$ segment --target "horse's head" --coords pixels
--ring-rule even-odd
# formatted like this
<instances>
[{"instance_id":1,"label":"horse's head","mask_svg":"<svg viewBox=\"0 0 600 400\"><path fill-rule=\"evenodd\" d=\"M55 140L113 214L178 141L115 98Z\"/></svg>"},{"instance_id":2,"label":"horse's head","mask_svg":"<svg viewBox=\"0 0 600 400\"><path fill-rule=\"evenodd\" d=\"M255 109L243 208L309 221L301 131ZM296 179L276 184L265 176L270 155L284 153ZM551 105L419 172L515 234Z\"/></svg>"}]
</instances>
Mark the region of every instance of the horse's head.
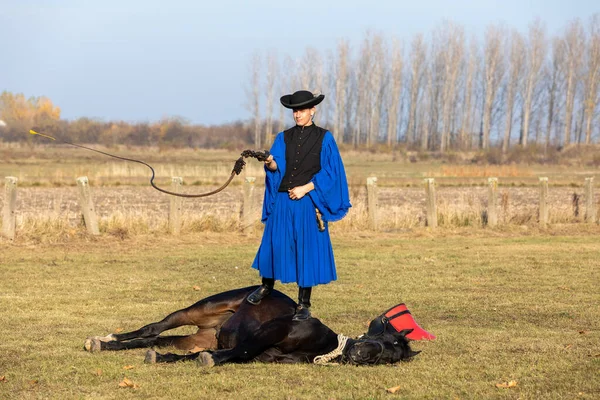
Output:
<instances>
[{"instance_id":1,"label":"horse's head","mask_svg":"<svg viewBox=\"0 0 600 400\"><path fill-rule=\"evenodd\" d=\"M360 365L391 364L400 361L408 360L419 353L411 350L408 341L405 336L410 333L413 329L407 329L399 332L383 331L376 335L372 335L368 333L354 340L349 341L344 350L344 359L353 364Z\"/></svg>"}]
</instances>

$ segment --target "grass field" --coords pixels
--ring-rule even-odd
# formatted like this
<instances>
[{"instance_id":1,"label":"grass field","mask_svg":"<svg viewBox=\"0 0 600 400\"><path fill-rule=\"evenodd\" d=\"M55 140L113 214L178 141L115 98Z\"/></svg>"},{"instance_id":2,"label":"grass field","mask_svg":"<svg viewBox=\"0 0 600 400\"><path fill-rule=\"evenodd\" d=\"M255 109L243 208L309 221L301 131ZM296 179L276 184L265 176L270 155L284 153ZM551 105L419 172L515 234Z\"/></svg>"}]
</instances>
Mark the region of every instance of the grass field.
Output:
<instances>
[{"instance_id":1,"label":"grass field","mask_svg":"<svg viewBox=\"0 0 600 400\"><path fill-rule=\"evenodd\" d=\"M334 240L339 280L314 290L313 314L337 332L353 336L363 333L369 320L398 302L406 302L419 324L439 337L435 342L415 342L412 348L423 351L411 363L374 367L243 364L204 369L191 362L172 365L144 365L144 350L89 354L81 348L86 337L137 328L215 292L258 283L256 272L249 267L260 240L259 236L211 233L192 233L176 237L161 235L138 235L121 241L112 236L75 238L57 245L0 242L0 399L160 398L171 399L263 398L284 399L385 399L390 398L471 399L591 399L600 397L600 269L598 232L575 229L528 234L494 231L453 230L435 234L425 229L404 233L336 233ZM279 289L294 297L295 285L278 285ZM137 387L118 387L125 377ZM398 386L399 390L390 395L386 389ZM511 388L496 387L511 382Z\"/></svg>"}]
</instances>

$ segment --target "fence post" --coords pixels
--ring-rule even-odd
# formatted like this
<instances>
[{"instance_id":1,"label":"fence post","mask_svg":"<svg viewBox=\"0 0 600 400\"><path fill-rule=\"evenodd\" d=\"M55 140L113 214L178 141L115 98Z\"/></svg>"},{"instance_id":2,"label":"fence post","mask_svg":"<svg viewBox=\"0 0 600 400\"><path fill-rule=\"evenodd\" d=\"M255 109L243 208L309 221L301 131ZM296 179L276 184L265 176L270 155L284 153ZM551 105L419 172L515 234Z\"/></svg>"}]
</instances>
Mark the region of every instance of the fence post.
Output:
<instances>
[{"instance_id":1,"label":"fence post","mask_svg":"<svg viewBox=\"0 0 600 400\"><path fill-rule=\"evenodd\" d=\"M424 181L425 185L426 197L427 219L426 225L433 228L437 227L438 222L437 219L437 210L435 188L435 182L434 178L426 178Z\"/></svg>"},{"instance_id":2,"label":"fence post","mask_svg":"<svg viewBox=\"0 0 600 400\"><path fill-rule=\"evenodd\" d=\"M377 177L367 177L367 206L369 222L370 229L377 230L378 228L377 209L378 203Z\"/></svg>"},{"instance_id":3,"label":"fence post","mask_svg":"<svg viewBox=\"0 0 600 400\"><path fill-rule=\"evenodd\" d=\"M242 220L242 232L246 234L251 234L254 230L254 220L252 217L252 211L254 207L254 199L255 183L256 177L246 177L244 181L243 188Z\"/></svg>"},{"instance_id":4,"label":"fence post","mask_svg":"<svg viewBox=\"0 0 600 400\"><path fill-rule=\"evenodd\" d=\"M497 194L498 182L498 178L492 177L488 179L488 199L487 222L488 226L495 227L498 223L498 198Z\"/></svg>"},{"instance_id":5,"label":"fence post","mask_svg":"<svg viewBox=\"0 0 600 400\"><path fill-rule=\"evenodd\" d=\"M540 187L539 204L539 221L540 227L545 228L548 223L548 207L547 203L548 191L548 177L540 177L539 180Z\"/></svg>"},{"instance_id":6,"label":"fence post","mask_svg":"<svg viewBox=\"0 0 600 400\"><path fill-rule=\"evenodd\" d=\"M89 182L87 177L83 176L76 179L79 190L80 207L83 214L85 225L88 232L93 235L99 235L98 221L91 195L89 187Z\"/></svg>"},{"instance_id":7,"label":"fence post","mask_svg":"<svg viewBox=\"0 0 600 400\"><path fill-rule=\"evenodd\" d=\"M170 196L170 204L169 211L168 228L170 233L174 235L179 235L181 227L181 219L182 197L174 196ZM181 189L183 184L183 177L172 177L171 184L171 191L175 193L181 193Z\"/></svg>"},{"instance_id":8,"label":"fence post","mask_svg":"<svg viewBox=\"0 0 600 400\"><path fill-rule=\"evenodd\" d=\"M5 192L3 209L2 220L2 235L13 241L15 236L16 226L16 202L17 190L16 192L18 178L9 176L5 178Z\"/></svg>"},{"instance_id":9,"label":"fence post","mask_svg":"<svg viewBox=\"0 0 600 400\"><path fill-rule=\"evenodd\" d=\"M585 178L585 205L586 203L585 221L588 223L596 223L596 210L594 202L593 177L588 177L590 178Z\"/></svg>"}]
</instances>

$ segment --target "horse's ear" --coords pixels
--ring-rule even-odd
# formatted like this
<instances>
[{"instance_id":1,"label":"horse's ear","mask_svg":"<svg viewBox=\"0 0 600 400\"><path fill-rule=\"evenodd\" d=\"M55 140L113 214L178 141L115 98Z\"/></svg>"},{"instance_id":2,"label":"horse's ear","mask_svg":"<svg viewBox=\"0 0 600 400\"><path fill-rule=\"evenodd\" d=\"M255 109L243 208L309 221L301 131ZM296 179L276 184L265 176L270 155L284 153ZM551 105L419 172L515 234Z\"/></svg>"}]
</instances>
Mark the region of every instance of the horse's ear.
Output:
<instances>
[{"instance_id":1,"label":"horse's ear","mask_svg":"<svg viewBox=\"0 0 600 400\"><path fill-rule=\"evenodd\" d=\"M371 322L368 328L367 334L365 335L372 337L378 336L384 333L386 326L385 322L384 321L381 317L378 317L371 321Z\"/></svg>"},{"instance_id":2,"label":"horse's ear","mask_svg":"<svg viewBox=\"0 0 600 400\"><path fill-rule=\"evenodd\" d=\"M401 330L398 334L403 337L407 337L405 336L409 334L415 329L409 328L411 329L405 329Z\"/></svg>"},{"instance_id":3,"label":"horse's ear","mask_svg":"<svg viewBox=\"0 0 600 400\"><path fill-rule=\"evenodd\" d=\"M417 355L422 351L418 350L420 351L416 351L410 350L408 354L408 358L411 358Z\"/></svg>"}]
</instances>

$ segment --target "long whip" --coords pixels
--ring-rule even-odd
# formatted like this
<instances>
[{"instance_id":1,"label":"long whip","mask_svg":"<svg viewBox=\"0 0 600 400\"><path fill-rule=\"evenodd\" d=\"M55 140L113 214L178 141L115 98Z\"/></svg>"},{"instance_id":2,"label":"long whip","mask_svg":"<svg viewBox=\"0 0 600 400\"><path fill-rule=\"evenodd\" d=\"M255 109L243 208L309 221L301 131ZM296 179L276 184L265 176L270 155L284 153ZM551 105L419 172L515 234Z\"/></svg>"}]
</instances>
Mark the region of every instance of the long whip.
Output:
<instances>
[{"instance_id":1,"label":"long whip","mask_svg":"<svg viewBox=\"0 0 600 400\"><path fill-rule=\"evenodd\" d=\"M114 158L126 161L135 162L144 165L150 169L152 173L150 183L153 188L161 192L171 195L181 197L192 198L207 197L218 193L227 187L236 175L240 174L246 164L243 158L255 158L260 161L264 161L269 157L270 153L267 151L262 151L244 150L239 158L235 162L233 169L229 178L221 187L209 192L198 194L186 194L178 193L166 190L159 187L154 183L155 175L155 171L153 167L144 161L118 156L102 151L56 138L45 133L40 132L38 128L33 128L28 132L33 135L37 135L48 139L98 153L104 155Z\"/></svg>"}]
</instances>

